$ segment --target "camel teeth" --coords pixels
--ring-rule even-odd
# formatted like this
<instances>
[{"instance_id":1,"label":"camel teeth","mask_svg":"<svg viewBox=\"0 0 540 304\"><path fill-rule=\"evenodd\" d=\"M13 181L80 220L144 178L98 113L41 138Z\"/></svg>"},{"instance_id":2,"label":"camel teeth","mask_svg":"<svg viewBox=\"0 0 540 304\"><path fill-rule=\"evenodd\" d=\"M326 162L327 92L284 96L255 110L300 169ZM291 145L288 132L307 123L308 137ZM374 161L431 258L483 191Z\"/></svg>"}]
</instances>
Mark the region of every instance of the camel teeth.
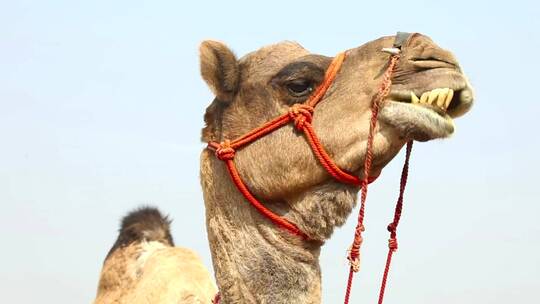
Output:
<instances>
[{"instance_id":1,"label":"camel teeth","mask_svg":"<svg viewBox=\"0 0 540 304\"><path fill-rule=\"evenodd\" d=\"M433 104L433 103L437 98L438 94L439 96L440 89L435 89L430 92L429 93L429 97L427 103L429 104Z\"/></svg>"},{"instance_id":2,"label":"camel teeth","mask_svg":"<svg viewBox=\"0 0 540 304\"><path fill-rule=\"evenodd\" d=\"M428 99L430 93L428 92L426 92L422 94L420 98L420 103L424 104L427 103Z\"/></svg>"},{"instance_id":3,"label":"camel teeth","mask_svg":"<svg viewBox=\"0 0 540 304\"><path fill-rule=\"evenodd\" d=\"M411 102L412 104L416 104L420 102L420 99L416 96L414 92L409 93L411 94Z\"/></svg>"},{"instance_id":4,"label":"camel teeth","mask_svg":"<svg viewBox=\"0 0 540 304\"><path fill-rule=\"evenodd\" d=\"M448 94L449 89L447 88L442 88L444 89L440 89L436 102L436 105L441 108L444 109L445 109L444 105L446 100L446 98Z\"/></svg>"},{"instance_id":5,"label":"camel teeth","mask_svg":"<svg viewBox=\"0 0 540 304\"><path fill-rule=\"evenodd\" d=\"M428 104L432 105L437 106L443 110L446 110L449 106L454 95L454 91L449 88L437 88L430 91L424 92L419 99L414 92L410 92L411 98L411 104Z\"/></svg>"},{"instance_id":6,"label":"camel teeth","mask_svg":"<svg viewBox=\"0 0 540 304\"><path fill-rule=\"evenodd\" d=\"M446 110L448 108L450 104L454 94L454 91L451 89L449 89L449 91L445 101L445 106L444 106Z\"/></svg>"}]
</instances>

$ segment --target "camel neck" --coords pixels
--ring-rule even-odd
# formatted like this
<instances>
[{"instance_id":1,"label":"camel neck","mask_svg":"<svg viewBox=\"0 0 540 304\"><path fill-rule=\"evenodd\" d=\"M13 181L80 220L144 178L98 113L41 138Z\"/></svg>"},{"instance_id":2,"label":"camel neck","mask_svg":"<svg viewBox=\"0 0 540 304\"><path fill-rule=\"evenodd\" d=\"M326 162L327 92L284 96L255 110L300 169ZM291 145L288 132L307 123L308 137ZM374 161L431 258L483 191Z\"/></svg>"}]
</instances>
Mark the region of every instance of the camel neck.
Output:
<instances>
[{"instance_id":1,"label":"camel neck","mask_svg":"<svg viewBox=\"0 0 540 304\"><path fill-rule=\"evenodd\" d=\"M205 174L212 161L203 156L201 167L202 183L205 201L208 236L217 283L221 294L221 304L242 303L307 303L318 304L321 300L321 281L319 259L321 243L307 241L278 228L252 208L236 189L226 176L226 172L215 172L216 166L212 167L214 174Z\"/></svg>"}]
</instances>

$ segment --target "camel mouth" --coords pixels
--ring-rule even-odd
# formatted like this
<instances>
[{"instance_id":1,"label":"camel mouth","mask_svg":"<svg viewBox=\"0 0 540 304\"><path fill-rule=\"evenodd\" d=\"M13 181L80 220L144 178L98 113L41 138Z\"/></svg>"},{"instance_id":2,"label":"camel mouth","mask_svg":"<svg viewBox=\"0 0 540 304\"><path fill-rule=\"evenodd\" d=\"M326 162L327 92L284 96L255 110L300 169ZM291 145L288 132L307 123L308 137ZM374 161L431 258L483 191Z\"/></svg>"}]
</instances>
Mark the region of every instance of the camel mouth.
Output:
<instances>
[{"instance_id":1,"label":"camel mouth","mask_svg":"<svg viewBox=\"0 0 540 304\"><path fill-rule=\"evenodd\" d=\"M453 89L448 87L442 88L437 88L425 91L413 90L392 90L388 98L392 101L406 103L432 110L434 112L447 119L452 119L462 115L469 110L473 100L472 91L468 86L461 88Z\"/></svg>"},{"instance_id":2,"label":"camel mouth","mask_svg":"<svg viewBox=\"0 0 540 304\"><path fill-rule=\"evenodd\" d=\"M381 111L381 120L397 129L405 137L420 141L425 141L438 138L446 138L453 134L455 127L453 119L466 113L472 105L473 99L472 89L467 85L455 88L443 87L427 90L393 90L389 95L387 101Z\"/></svg>"}]
</instances>

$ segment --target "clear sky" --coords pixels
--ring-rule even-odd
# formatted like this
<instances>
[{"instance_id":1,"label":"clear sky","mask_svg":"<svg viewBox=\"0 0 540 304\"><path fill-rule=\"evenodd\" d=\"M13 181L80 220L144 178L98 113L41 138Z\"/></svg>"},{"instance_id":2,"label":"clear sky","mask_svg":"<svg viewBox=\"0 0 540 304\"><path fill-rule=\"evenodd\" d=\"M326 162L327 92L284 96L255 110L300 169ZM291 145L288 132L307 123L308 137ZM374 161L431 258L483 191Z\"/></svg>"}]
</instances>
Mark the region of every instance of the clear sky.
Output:
<instances>
[{"instance_id":1,"label":"clear sky","mask_svg":"<svg viewBox=\"0 0 540 304\"><path fill-rule=\"evenodd\" d=\"M204 223L204 211L198 177L198 157L203 146L199 141L203 111L213 97L199 76L197 51L200 41L210 38L225 41L240 56L267 44L294 39L313 52L329 55L399 31L421 31L457 55L476 90L476 105L468 116L458 120L456 134L449 140L417 144L413 153L404 214L400 229L400 249L395 257L386 303L530 303L538 301L540 262L539 117L540 113L538 83L540 39L540 9L536 1L294 1L239 2L123 1L0 1L0 243L0 292L3 303L89 303L94 297L102 261L116 236L119 218L140 204L154 204L174 218L173 231L177 244L195 249L211 267ZM374 303L387 248L387 226L394 206L402 155L389 165L369 193L362 273L354 280L353 303ZM324 303L341 303L347 271L345 253L353 234L354 215L322 250L323 292Z\"/></svg>"}]
</instances>

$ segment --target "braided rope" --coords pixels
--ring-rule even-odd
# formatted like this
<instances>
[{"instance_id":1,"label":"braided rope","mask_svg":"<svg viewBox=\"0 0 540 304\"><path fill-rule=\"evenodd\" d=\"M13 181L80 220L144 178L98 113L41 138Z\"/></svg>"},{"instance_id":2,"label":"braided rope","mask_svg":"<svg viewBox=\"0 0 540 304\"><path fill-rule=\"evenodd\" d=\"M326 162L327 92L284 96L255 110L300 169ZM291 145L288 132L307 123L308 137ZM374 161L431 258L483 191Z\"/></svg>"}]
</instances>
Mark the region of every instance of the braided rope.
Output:
<instances>
[{"instance_id":1,"label":"braided rope","mask_svg":"<svg viewBox=\"0 0 540 304\"><path fill-rule=\"evenodd\" d=\"M401 216L403 205L403 198L405 189L407 182L409 166L409 162L413 144L413 141L409 141L407 144L406 149L405 161L403 166L400 183L400 187L399 194L395 209L393 221L389 224L387 228L390 233L390 237L388 241L389 248L386 262L380 289L379 293L379 297L378 304L382 304L383 302L387 281L392 259L393 253L397 250L398 246L397 239L397 229Z\"/></svg>"},{"instance_id":2,"label":"braided rope","mask_svg":"<svg viewBox=\"0 0 540 304\"><path fill-rule=\"evenodd\" d=\"M379 110L390 90L391 84L391 77L399 58L399 54L391 55L388 67L383 76L382 82L377 94L372 102L370 125L366 149L364 165L364 179L362 182L360 207L353 241L348 252L347 258L350 264L348 280L347 283L344 303L347 304L349 303L351 288L354 276L354 274L360 270L360 250L363 240L362 233L364 232L365 228L363 223L365 215L365 205L367 197L369 180L369 176L371 168L373 156L373 143Z\"/></svg>"}]
</instances>

